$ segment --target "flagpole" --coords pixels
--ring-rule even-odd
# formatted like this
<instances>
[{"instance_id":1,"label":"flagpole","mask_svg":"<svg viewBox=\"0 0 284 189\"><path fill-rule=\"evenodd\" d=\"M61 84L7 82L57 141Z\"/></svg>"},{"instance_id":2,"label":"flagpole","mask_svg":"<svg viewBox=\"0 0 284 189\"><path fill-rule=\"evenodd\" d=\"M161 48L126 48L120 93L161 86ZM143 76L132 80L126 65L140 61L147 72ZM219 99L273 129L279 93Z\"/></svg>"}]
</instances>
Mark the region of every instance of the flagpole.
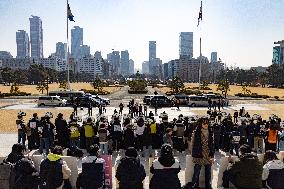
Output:
<instances>
[{"instance_id":1,"label":"flagpole","mask_svg":"<svg viewBox=\"0 0 284 189\"><path fill-rule=\"evenodd\" d=\"M68 48L67 53L67 61L66 59L67 67L67 86L69 90L70 88L70 82L69 67L69 30L68 15L68 4L69 4L68 0L67 1L67 6L66 4L67 8L66 6L67 13L66 17L67 25L67 50Z\"/></svg>"},{"instance_id":2,"label":"flagpole","mask_svg":"<svg viewBox=\"0 0 284 189\"><path fill-rule=\"evenodd\" d=\"M199 65L199 90L201 90L201 61L202 57L201 46L201 36L200 39L200 52Z\"/></svg>"}]
</instances>

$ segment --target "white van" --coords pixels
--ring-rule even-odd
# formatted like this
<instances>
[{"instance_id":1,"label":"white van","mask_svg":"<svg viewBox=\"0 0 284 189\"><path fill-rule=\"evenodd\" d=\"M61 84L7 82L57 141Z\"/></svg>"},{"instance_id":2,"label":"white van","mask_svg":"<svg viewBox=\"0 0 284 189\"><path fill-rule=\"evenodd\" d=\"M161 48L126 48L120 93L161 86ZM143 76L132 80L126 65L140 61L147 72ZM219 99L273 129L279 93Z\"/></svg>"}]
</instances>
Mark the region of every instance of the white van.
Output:
<instances>
[{"instance_id":1,"label":"white van","mask_svg":"<svg viewBox=\"0 0 284 189\"><path fill-rule=\"evenodd\" d=\"M38 106L65 106L67 101L64 99L62 99L58 96L41 96L40 98L39 96L38 102Z\"/></svg>"},{"instance_id":2,"label":"white van","mask_svg":"<svg viewBox=\"0 0 284 189\"><path fill-rule=\"evenodd\" d=\"M191 95L190 97L189 95L188 106L195 107L207 107L208 105L208 98L205 96L199 96Z\"/></svg>"}]
</instances>

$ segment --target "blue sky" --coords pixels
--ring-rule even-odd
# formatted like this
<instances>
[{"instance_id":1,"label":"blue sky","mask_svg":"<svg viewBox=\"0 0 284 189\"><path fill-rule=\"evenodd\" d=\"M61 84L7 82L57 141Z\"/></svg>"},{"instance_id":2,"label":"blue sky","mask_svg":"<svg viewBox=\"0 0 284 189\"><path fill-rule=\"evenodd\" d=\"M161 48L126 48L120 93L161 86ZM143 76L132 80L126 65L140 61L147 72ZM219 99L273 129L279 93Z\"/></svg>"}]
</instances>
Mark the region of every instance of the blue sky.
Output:
<instances>
[{"instance_id":1,"label":"blue sky","mask_svg":"<svg viewBox=\"0 0 284 189\"><path fill-rule=\"evenodd\" d=\"M130 56L135 62L135 67L141 67L142 62L148 59L148 41L157 40L157 56L165 62L178 58L179 33L187 31L194 32L194 56L199 56L199 37L202 36L202 53L209 58L212 51L217 51L219 57L229 65L243 67L258 66L256 65L266 66L271 65L273 41L284 40L284 0L203 0L203 21L200 28L196 28L200 1L196 0L68 0L76 22L70 23L70 27L77 25L84 28L84 44L90 45L92 55L97 50L102 51L103 57L113 49L118 50L129 50ZM40 16L43 22L44 56L46 57L55 51L55 43L61 41L66 42L66 0L0 0L0 50L8 50L16 57L16 31L22 29L29 32L29 19L30 15Z\"/></svg>"}]
</instances>

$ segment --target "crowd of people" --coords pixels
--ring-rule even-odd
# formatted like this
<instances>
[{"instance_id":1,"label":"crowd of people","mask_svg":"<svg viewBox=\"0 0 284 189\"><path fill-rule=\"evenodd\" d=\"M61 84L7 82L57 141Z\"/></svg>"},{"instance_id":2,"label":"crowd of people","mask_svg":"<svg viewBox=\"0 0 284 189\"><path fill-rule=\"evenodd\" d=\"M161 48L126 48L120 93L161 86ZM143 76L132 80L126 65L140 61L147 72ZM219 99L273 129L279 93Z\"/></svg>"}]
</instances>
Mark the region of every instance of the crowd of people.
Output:
<instances>
[{"instance_id":1,"label":"crowd of people","mask_svg":"<svg viewBox=\"0 0 284 189\"><path fill-rule=\"evenodd\" d=\"M206 115L202 117L191 117L180 114L177 118L170 120L166 112L161 113L157 121L151 111L147 115L147 106L142 112L142 105L138 105L133 99L128 105L130 114L122 116L124 106L121 102L118 113L116 109L110 120L102 113L96 119L90 115L86 120L80 120L73 112L69 117L69 121L65 120L63 114L59 113L53 124L51 120L53 114L49 112L39 119L36 112L28 122L24 122L25 112L20 112L16 121L18 132L18 143L13 146L12 153L3 161L15 165L16 173L15 179L20 188L26 189L38 187L45 188L68 188L68 179L71 173L67 165L61 158L63 149L68 149L70 154L82 159L82 170L77 180L77 188L86 188L99 189L104 187L104 160L100 158L100 154L109 155L116 154L120 151L123 155L118 165L115 176L119 182L119 189L142 189L146 173L144 167L141 163L139 158L157 157L154 150L158 151L158 156L151 165L150 171L153 175L150 181L149 189L177 189L182 187L178 175L181 169L180 163L175 156L189 154L193 157L194 171L191 183L186 183L185 188L199 188L199 178L201 167L205 166L205 189L213 188L211 182L211 170L214 163L214 154L223 152L229 155L230 167L224 172L223 181L223 186L229 189L229 182L238 188L267 188L280 189L284 184L282 177L284 173L284 166L283 161L277 159L276 152L284 151L284 133L281 119L274 115L264 121L260 115L251 115L243 108L231 114L219 111L215 108L210 107ZM27 139L27 149L32 150L36 149L47 158L41 162L40 170L36 170L31 161L24 157L24 151ZM256 153L265 153L265 159L263 163L258 160ZM84 155L82 149L86 149L88 153Z\"/></svg>"}]
</instances>

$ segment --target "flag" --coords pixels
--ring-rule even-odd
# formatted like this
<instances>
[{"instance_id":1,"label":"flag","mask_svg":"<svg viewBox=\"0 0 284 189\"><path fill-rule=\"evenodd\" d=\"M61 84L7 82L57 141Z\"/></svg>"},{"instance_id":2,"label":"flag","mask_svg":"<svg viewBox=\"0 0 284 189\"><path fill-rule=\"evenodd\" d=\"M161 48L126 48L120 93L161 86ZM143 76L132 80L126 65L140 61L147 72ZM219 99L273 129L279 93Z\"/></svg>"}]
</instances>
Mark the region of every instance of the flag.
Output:
<instances>
[{"instance_id":1,"label":"flag","mask_svg":"<svg viewBox=\"0 0 284 189\"><path fill-rule=\"evenodd\" d=\"M70 7L68 2L68 4L67 15L69 20L75 22L74 19L74 17L72 13Z\"/></svg>"},{"instance_id":2,"label":"flag","mask_svg":"<svg viewBox=\"0 0 284 189\"><path fill-rule=\"evenodd\" d=\"M201 5L199 13L198 22L197 28L199 25L200 21L202 21L202 2L201 0Z\"/></svg>"}]
</instances>

